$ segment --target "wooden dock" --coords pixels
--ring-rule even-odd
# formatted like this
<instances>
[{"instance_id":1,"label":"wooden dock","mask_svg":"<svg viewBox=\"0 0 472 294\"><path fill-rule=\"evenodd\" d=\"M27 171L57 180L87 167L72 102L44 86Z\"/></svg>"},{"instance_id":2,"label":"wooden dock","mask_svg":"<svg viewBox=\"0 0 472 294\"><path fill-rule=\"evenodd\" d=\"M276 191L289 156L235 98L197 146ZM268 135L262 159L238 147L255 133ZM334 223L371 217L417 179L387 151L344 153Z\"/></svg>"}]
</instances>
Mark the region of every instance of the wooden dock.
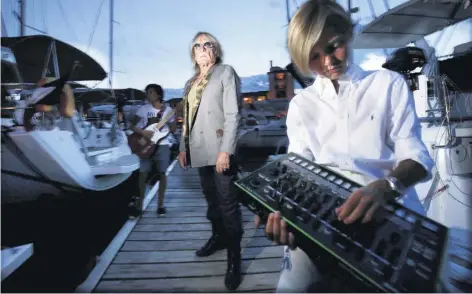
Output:
<instances>
[{"instance_id":1,"label":"wooden dock","mask_svg":"<svg viewBox=\"0 0 472 294\"><path fill-rule=\"evenodd\" d=\"M193 169L185 170L176 165L169 174L166 198L167 216L158 218L156 214L156 198L152 200L96 286L93 292L227 292L223 282L226 269L226 250L221 251L209 257L202 258L196 257L195 251L202 246L211 235L211 227L206 217L206 203L201 192L197 171ZM256 229L253 223L253 214L243 207L243 221L244 229L242 259L243 280L237 291L244 292L274 292L278 281L283 254L283 248L273 245L264 237L263 229Z\"/></svg>"}]
</instances>

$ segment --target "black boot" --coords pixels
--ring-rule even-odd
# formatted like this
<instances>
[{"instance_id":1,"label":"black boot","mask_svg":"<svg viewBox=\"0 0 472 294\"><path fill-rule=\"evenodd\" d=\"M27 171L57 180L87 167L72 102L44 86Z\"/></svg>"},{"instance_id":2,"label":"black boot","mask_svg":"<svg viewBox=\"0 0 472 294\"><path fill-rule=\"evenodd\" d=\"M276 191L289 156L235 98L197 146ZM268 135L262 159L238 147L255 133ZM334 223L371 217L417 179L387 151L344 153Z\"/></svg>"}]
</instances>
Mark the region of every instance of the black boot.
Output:
<instances>
[{"instance_id":1,"label":"black boot","mask_svg":"<svg viewBox=\"0 0 472 294\"><path fill-rule=\"evenodd\" d=\"M236 249L228 249L227 265L227 269L225 277L225 285L228 290L232 291L236 290L239 286L241 282L241 256L240 249L235 250Z\"/></svg>"},{"instance_id":2,"label":"black boot","mask_svg":"<svg viewBox=\"0 0 472 294\"><path fill-rule=\"evenodd\" d=\"M226 248L226 244L225 243L220 235L215 235L215 234L210 237L210 238L205 244L205 245L195 252L198 257L206 257L211 255L217 252L218 251Z\"/></svg>"},{"instance_id":3,"label":"black boot","mask_svg":"<svg viewBox=\"0 0 472 294\"><path fill-rule=\"evenodd\" d=\"M226 244L224 236L222 233L223 232L222 228L215 224L214 222L212 225L212 235L209 240L205 243L205 245L195 252L198 257L206 257L211 255L217 252L218 251L226 248Z\"/></svg>"}]
</instances>

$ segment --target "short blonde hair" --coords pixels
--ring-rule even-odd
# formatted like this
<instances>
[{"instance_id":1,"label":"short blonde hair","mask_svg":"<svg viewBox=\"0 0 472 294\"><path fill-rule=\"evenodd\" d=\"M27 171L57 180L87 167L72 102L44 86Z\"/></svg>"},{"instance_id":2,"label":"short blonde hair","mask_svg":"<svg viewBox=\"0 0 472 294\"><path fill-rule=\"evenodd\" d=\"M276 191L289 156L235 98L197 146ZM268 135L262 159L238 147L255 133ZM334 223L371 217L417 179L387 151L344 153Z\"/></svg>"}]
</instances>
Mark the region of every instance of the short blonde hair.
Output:
<instances>
[{"instance_id":1,"label":"short blonde hair","mask_svg":"<svg viewBox=\"0 0 472 294\"><path fill-rule=\"evenodd\" d=\"M199 66L198 65L195 60L195 55L194 46L196 42L197 39L201 36L206 36L213 45L214 47L214 52L216 60L215 59L215 64L221 64L223 60L223 52L222 47L220 43L216 38L216 37L211 34L207 32L198 32L194 37L191 44L190 51L191 60L193 64L194 68L195 76L199 74L200 70Z\"/></svg>"},{"instance_id":2,"label":"short blonde hair","mask_svg":"<svg viewBox=\"0 0 472 294\"><path fill-rule=\"evenodd\" d=\"M342 34L349 39L352 39L353 27L349 13L345 11L343 7L333 0L307 0L298 10L293 17L288 28L288 48L293 62L302 74L308 75L312 74L309 67L310 59L310 53L318 41L322 34L327 29L331 29L338 33Z\"/></svg>"}]
</instances>

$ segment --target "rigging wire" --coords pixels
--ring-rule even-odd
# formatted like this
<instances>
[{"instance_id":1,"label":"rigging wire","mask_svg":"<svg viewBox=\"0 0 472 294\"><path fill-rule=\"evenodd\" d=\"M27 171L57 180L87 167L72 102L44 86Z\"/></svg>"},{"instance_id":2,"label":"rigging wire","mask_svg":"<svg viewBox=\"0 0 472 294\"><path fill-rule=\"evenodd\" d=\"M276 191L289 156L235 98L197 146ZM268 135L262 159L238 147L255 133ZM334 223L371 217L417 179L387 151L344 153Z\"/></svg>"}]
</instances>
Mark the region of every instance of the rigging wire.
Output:
<instances>
[{"instance_id":1,"label":"rigging wire","mask_svg":"<svg viewBox=\"0 0 472 294\"><path fill-rule=\"evenodd\" d=\"M98 22L103 6L104 2L104 0L102 0L102 1L98 10L97 11L94 24L92 28L91 35L90 33L89 40L86 52L88 53L89 50L93 40L94 35Z\"/></svg>"},{"instance_id":2,"label":"rigging wire","mask_svg":"<svg viewBox=\"0 0 472 294\"><path fill-rule=\"evenodd\" d=\"M65 21L67 26L74 36L76 38L74 39L78 39L77 35L70 24L66 15L66 13L62 5L60 0L56 0L57 4L58 4L61 11L62 16L64 20Z\"/></svg>"},{"instance_id":3,"label":"rigging wire","mask_svg":"<svg viewBox=\"0 0 472 294\"><path fill-rule=\"evenodd\" d=\"M42 1L41 2L41 16L42 20L43 28L46 33L48 33L48 28L46 20L47 18L47 9L45 7L45 0L44 0Z\"/></svg>"}]
</instances>

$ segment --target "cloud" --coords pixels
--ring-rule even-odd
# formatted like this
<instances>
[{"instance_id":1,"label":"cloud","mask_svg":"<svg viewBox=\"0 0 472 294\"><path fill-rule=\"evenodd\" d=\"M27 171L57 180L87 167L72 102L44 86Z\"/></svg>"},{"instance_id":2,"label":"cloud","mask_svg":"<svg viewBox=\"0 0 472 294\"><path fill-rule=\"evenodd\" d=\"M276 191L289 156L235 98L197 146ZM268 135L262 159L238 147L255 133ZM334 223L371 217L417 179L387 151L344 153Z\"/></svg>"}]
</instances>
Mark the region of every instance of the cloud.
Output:
<instances>
[{"instance_id":1,"label":"cloud","mask_svg":"<svg viewBox=\"0 0 472 294\"><path fill-rule=\"evenodd\" d=\"M70 43L73 46L84 52L90 56L98 63L102 66L107 73L109 72L109 59L107 55L98 49L92 47L88 48L88 46L84 44ZM109 88L108 77L101 81L92 81L80 82L90 87L103 88ZM117 79L116 72L113 77L113 88L118 88L120 87Z\"/></svg>"},{"instance_id":2,"label":"cloud","mask_svg":"<svg viewBox=\"0 0 472 294\"><path fill-rule=\"evenodd\" d=\"M380 55L373 53L368 53L364 60L360 63L360 67L364 69L365 70L377 70L382 69L382 64L386 62L386 57L382 55Z\"/></svg>"}]
</instances>

